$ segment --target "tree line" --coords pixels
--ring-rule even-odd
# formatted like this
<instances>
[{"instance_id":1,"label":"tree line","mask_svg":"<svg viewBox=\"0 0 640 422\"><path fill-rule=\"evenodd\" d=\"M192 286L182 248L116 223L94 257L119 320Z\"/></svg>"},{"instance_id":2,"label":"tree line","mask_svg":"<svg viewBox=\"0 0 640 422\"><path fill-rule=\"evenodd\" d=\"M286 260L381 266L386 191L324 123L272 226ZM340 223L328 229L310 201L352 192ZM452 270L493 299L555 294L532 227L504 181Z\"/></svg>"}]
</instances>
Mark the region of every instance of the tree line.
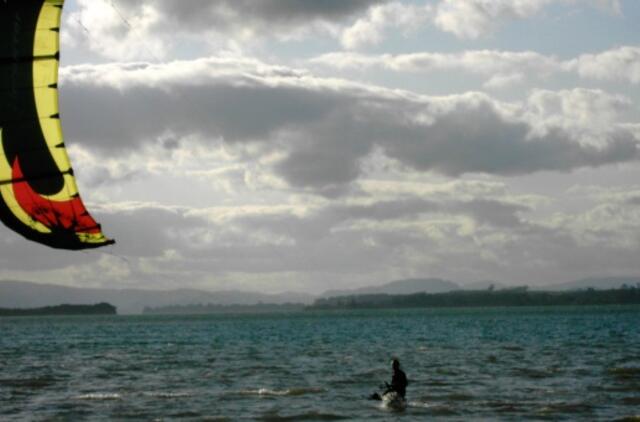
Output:
<instances>
[{"instance_id":1,"label":"tree line","mask_svg":"<svg viewBox=\"0 0 640 422\"><path fill-rule=\"evenodd\" d=\"M116 307L108 303L100 303L93 305L72 305L66 304L54 306L49 306L37 308L30 308L26 309L18 308L13 309L5 308L0 308L0 316L38 316L61 315L115 315L117 312Z\"/></svg>"},{"instance_id":2,"label":"tree line","mask_svg":"<svg viewBox=\"0 0 640 422\"><path fill-rule=\"evenodd\" d=\"M619 289L599 290L591 289L555 292L547 291L529 291L527 286L515 288L498 290L491 289L478 291L459 290L442 293L418 293L403 295L377 294L353 295L318 299L308 308L313 309L353 309L376 308L471 307L518 306L570 306L589 305L640 304L640 286L624 286Z\"/></svg>"}]
</instances>

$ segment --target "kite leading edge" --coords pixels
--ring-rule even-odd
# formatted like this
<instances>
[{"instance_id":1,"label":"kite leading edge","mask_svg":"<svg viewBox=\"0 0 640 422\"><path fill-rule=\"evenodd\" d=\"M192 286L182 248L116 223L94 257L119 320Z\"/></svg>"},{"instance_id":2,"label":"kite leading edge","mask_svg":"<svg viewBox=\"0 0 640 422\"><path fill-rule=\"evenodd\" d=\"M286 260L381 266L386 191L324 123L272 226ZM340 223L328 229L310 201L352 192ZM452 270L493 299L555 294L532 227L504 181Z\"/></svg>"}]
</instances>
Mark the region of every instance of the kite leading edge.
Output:
<instances>
[{"instance_id":1,"label":"kite leading edge","mask_svg":"<svg viewBox=\"0 0 640 422\"><path fill-rule=\"evenodd\" d=\"M28 239L56 248L75 250L94 248L114 243L103 234L100 225L89 215L80 198L70 162L63 141L58 105L59 34L63 0L1 0L0 5L0 146L0 219L7 226Z\"/></svg>"}]
</instances>

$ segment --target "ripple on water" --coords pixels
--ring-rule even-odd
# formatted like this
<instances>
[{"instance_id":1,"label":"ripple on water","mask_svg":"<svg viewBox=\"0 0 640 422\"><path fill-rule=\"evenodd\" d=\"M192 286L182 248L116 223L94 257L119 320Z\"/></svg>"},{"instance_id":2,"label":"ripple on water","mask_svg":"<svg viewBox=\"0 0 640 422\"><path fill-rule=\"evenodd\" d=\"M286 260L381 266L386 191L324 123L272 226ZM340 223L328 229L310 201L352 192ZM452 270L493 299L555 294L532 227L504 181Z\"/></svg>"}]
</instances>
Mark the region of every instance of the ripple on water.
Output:
<instances>
[{"instance_id":1,"label":"ripple on water","mask_svg":"<svg viewBox=\"0 0 640 422\"><path fill-rule=\"evenodd\" d=\"M316 394L321 393L327 390L323 388L309 387L293 387L295 388L281 389L282 390L265 388L249 389L240 390L236 392L229 393L228 395L253 396L287 396L292 397L305 395L310 394Z\"/></svg>"},{"instance_id":2,"label":"ripple on water","mask_svg":"<svg viewBox=\"0 0 640 422\"><path fill-rule=\"evenodd\" d=\"M35 390L41 389L49 387L60 381L56 378L51 376L40 376L42 377L24 378L8 378L0 379L0 386L7 387L24 389Z\"/></svg>"},{"instance_id":3,"label":"ripple on water","mask_svg":"<svg viewBox=\"0 0 640 422\"><path fill-rule=\"evenodd\" d=\"M122 395L118 393L88 393L75 396L74 399L79 400L93 400L97 401L108 400L122 400Z\"/></svg>"},{"instance_id":4,"label":"ripple on water","mask_svg":"<svg viewBox=\"0 0 640 422\"><path fill-rule=\"evenodd\" d=\"M469 401L474 400L474 399L473 395L464 393L452 393L445 396L445 400L457 402L460 401Z\"/></svg>"},{"instance_id":5,"label":"ripple on water","mask_svg":"<svg viewBox=\"0 0 640 422\"><path fill-rule=\"evenodd\" d=\"M157 398L168 399L184 398L192 396L192 394L185 392L169 392L153 391L149 391L143 393L144 396Z\"/></svg>"},{"instance_id":6,"label":"ripple on water","mask_svg":"<svg viewBox=\"0 0 640 422\"><path fill-rule=\"evenodd\" d=\"M625 367L613 367L608 369L608 373L612 376L618 380L623 381L636 380L640 381L640 367L629 366Z\"/></svg>"},{"instance_id":7,"label":"ripple on water","mask_svg":"<svg viewBox=\"0 0 640 422\"><path fill-rule=\"evenodd\" d=\"M640 415L628 415L630 416L625 416L620 418L614 419L614 421L612 422L640 422Z\"/></svg>"},{"instance_id":8,"label":"ripple on water","mask_svg":"<svg viewBox=\"0 0 640 422\"><path fill-rule=\"evenodd\" d=\"M581 414L590 413L593 411L594 407L590 404L582 402L556 402L554 403L550 403L542 407L539 411L540 414L555 414L559 413L562 414L564 413L569 414Z\"/></svg>"},{"instance_id":9,"label":"ripple on water","mask_svg":"<svg viewBox=\"0 0 640 422\"><path fill-rule=\"evenodd\" d=\"M512 369L512 372L514 375L529 379L540 379L549 378L555 376L554 372L543 369L528 367L520 367Z\"/></svg>"},{"instance_id":10,"label":"ripple on water","mask_svg":"<svg viewBox=\"0 0 640 422\"><path fill-rule=\"evenodd\" d=\"M570 311L551 309L543 315L525 310L413 310L299 315L294 317L121 317L94 319L6 321L0 329L8 328L0 338L0 420L152 420L175 419L220 421L251 420L275 421L348 420L497 420L505 419L568 420L634 420L640 406L640 353L640 332L637 328L640 306L624 312L604 312L594 307ZM392 414L363 399L390 375L389 354L399 356L410 380L409 404L403 413ZM626 334L610 344L609 327Z\"/></svg>"},{"instance_id":11,"label":"ripple on water","mask_svg":"<svg viewBox=\"0 0 640 422\"><path fill-rule=\"evenodd\" d=\"M269 412L257 418L257 420L268 422L295 421L330 421L351 419L351 417L334 413L314 411L309 411L309 412L287 415L281 415L276 412Z\"/></svg>"},{"instance_id":12,"label":"ripple on water","mask_svg":"<svg viewBox=\"0 0 640 422\"><path fill-rule=\"evenodd\" d=\"M510 413L517 412L523 410L523 403L514 401L508 401L497 400L493 401L488 401L483 404L494 412L503 413Z\"/></svg>"}]
</instances>

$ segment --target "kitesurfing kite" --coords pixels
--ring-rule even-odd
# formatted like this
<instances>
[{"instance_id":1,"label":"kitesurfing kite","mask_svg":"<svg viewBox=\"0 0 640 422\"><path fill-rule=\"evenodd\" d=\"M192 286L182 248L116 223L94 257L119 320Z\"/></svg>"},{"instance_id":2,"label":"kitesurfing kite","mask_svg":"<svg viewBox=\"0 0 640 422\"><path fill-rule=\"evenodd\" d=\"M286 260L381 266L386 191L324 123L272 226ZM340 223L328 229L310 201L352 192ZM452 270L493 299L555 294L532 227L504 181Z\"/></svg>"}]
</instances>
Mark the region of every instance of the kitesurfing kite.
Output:
<instances>
[{"instance_id":1,"label":"kitesurfing kite","mask_svg":"<svg viewBox=\"0 0 640 422\"><path fill-rule=\"evenodd\" d=\"M0 145L0 219L10 228L28 239L56 248L75 250L94 248L114 243L105 237L99 224L89 215L80 198L71 166L63 141L58 104L59 35L63 0L0 0Z\"/></svg>"}]
</instances>

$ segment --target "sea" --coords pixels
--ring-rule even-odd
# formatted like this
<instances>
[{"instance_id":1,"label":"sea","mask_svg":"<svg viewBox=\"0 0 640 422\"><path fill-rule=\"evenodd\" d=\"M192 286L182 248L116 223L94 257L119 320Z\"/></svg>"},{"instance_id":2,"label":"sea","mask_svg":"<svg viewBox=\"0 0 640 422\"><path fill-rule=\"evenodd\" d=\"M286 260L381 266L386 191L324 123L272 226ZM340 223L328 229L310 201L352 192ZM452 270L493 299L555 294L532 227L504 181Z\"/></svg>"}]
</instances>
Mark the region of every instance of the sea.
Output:
<instances>
[{"instance_id":1,"label":"sea","mask_svg":"<svg viewBox=\"0 0 640 422\"><path fill-rule=\"evenodd\" d=\"M602 307L533 307L363 310L264 314L178 316L93 316L0 318L0 421L100 421L114 420L175 421L289 421L378 420L507 421L544 420L627 421L640 420L640 306L610 306ZM389 409L367 398L391 377L391 358L398 358L409 380L406 409Z\"/></svg>"}]
</instances>

